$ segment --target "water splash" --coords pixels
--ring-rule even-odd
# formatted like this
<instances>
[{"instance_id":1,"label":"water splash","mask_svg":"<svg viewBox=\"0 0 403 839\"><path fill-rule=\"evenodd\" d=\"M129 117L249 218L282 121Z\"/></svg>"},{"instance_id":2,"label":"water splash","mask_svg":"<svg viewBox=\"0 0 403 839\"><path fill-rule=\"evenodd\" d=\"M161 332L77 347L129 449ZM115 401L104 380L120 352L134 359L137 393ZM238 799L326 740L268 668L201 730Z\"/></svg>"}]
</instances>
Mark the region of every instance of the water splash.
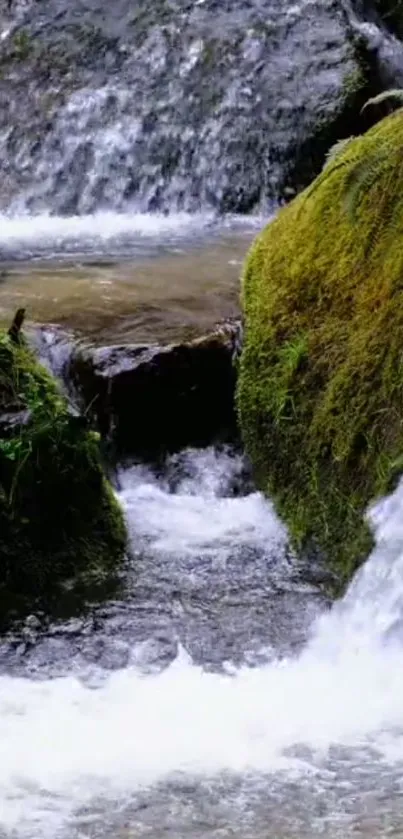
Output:
<instances>
[{"instance_id":1,"label":"water splash","mask_svg":"<svg viewBox=\"0 0 403 839\"><path fill-rule=\"evenodd\" d=\"M392 496L379 504L371 513L378 544L364 567L355 577L344 599L318 621L303 652L295 658L279 659L262 667L230 669L227 674L209 673L194 665L183 649L174 663L157 675L143 675L136 662L114 674L96 690L72 676L39 682L3 676L0 680L0 736L3 751L0 767L1 826L22 836L53 836L81 806L89 809L98 797L129 803L136 789L143 789L178 773L212 779L229 772L258 781L272 772L295 780L318 775L318 765L337 744L344 749L339 771L347 772L357 750L376 750L376 767L403 762L403 671L401 666L403 601L403 482ZM280 562L286 535L263 499L258 494L233 499L232 506L225 497L225 480L237 477L239 462L217 461L211 452L189 462L188 474L176 480L174 468L164 485L148 473L126 472L121 497L135 533L148 542L150 553L208 551L217 544L229 551L242 540L271 545Z\"/></svg>"},{"instance_id":2,"label":"water splash","mask_svg":"<svg viewBox=\"0 0 403 839\"><path fill-rule=\"evenodd\" d=\"M199 239L215 226L213 214L193 215L182 213L170 215L160 214L121 214L109 212L90 215L65 217L45 215L0 216L0 260L43 258L49 259L93 256L97 254L124 257L125 253L143 255L149 251L156 253L165 247L169 249L182 242Z\"/></svg>"},{"instance_id":3,"label":"water splash","mask_svg":"<svg viewBox=\"0 0 403 839\"><path fill-rule=\"evenodd\" d=\"M218 455L214 449L208 449L200 454L190 453L171 458L167 475L163 480L153 475L149 470L138 467L124 471L120 477L121 488L120 497L126 512L134 544L139 538L146 539L150 550L178 556L210 555L215 557L217 562L223 563L233 552L248 548L265 546L265 555L271 554L278 567L287 542L287 534L275 515L271 506L257 491L236 498L229 495L230 487L240 481L244 464L242 459L224 451Z\"/></svg>"}]
</instances>

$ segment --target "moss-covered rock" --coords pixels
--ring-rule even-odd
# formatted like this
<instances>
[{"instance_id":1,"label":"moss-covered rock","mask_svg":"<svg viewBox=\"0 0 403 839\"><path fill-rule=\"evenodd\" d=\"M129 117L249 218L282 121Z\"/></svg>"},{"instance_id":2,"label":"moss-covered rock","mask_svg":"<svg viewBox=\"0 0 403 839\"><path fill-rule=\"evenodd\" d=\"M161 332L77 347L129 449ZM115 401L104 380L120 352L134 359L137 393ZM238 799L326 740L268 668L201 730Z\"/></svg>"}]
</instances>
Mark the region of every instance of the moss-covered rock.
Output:
<instances>
[{"instance_id":1,"label":"moss-covered rock","mask_svg":"<svg viewBox=\"0 0 403 839\"><path fill-rule=\"evenodd\" d=\"M51 376L37 362L25 344L13 342L6 333L0 331L0 596L8 591L24 596L42 594L58 583L72 577L84 579L99 578L108 569L114 567L125 551L126 533L122 513L103 474L99 459L97 435L87 430L80 418L72 415Z\"/></svg>"},{"instance_id":2,"label":"moss-covered rock","mask_svg":"<svg viewBox=\"0 0 403 839\"><path fill-rule=\"evenodd\" d=\"M345 581L370 548L371 536L363 515L370 501L389 489L403 465L403 114L400 110L348 145L334 157L317 180L285 209L257 238L247 259L243 282L243 303L245 318L245 341L240 367L238 406L245 443L252 460L260 486L272 496L298 545L315 544L327 554Z\"/></svg>"}]
</instances>

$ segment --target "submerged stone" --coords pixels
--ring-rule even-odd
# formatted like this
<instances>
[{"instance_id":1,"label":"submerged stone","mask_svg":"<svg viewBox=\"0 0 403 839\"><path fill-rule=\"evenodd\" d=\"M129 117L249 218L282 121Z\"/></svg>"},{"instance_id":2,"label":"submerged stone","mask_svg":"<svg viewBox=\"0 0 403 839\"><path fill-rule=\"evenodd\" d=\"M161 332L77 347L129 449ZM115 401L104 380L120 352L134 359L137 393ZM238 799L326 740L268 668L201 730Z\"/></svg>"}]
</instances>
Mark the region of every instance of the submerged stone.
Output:
<instances>
[{"instance_id":1,"label":"submerged stone","mask_svg":"<svg viewBox=\"0 0 403 839\"><path fill-rule=\"evenodd\" d=\"M260 486L271 495L298 545L315 545L323 550L345 580L370 550L371 534L363 518L369 502L388 491L403 468L403 369L402 334L403 317L403 253L401 245L403 230L403 177L402 154L403 111L399 111L359 138L353 139L329 162L321 175L258 236L246 261L242 293L245 322L245 339L240 366L238 404L243 436Z\"/></svg>"},{"instance_id":2,"label":"submerged stone","mask_svg":"<svg viewBox=\"0 0 403 839\"><path fill-rule=\"evenodd\" d=\"M125 553L126 533L122 512L101 470L97 436L86 428L69 409L50 374L38 363L24 341L15 344L7 334L0 332L0 597L3 603L6 592L24 598L45 594L55 585L72 578L83 580L99 579L109 570L113 569Z\"/></svg>"}]
</instances>

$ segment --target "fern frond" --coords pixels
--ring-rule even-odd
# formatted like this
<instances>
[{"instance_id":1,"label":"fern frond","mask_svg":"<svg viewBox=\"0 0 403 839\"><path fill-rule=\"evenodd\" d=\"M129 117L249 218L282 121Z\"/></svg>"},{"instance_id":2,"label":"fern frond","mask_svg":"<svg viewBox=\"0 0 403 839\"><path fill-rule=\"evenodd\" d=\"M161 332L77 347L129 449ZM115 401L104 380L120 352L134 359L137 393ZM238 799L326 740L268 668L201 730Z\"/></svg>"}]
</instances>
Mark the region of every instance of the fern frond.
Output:
<instances>
[{"instance_id":1,"label":"fern frond","mask_svg":"<svg viewBox=\"0 0 403 839\"><path fill-rule=\"evenodd\" d=\"M303 199L301 203L300 212L301 212L307 199L312 197L316 191L335 171L348 165L348 161L343 160L340 162L336 161L334 167L325 167L320 174L305 191L303 195Z\"/></svg>"},{"instance_id":2,"label":"fern frond","mask_svg":"<svg viewBox=\"0 0 403 839\"><path fill-rule=\"evenodd\" d=\"M388 238L401 237L401 214L397 211L397 206L401 200L401 192L400 185L402 181L403 169L403 159L400 152L397 160L395 157L395 164L390 169L386 181L382 181L382 189L378 193L374 203L372 223L367 242L366 253L368 254L373 247L382 239Z\"/></svg>"},{"instance_id":3,"label":"fern frond","mask_svg":"<svg viewBox=\"0 0 403 839\"><path fill-rule=\"evenodd\" d=\"M339 156L356 137L352 135L337 142L328 150L325 162L319 175L305 191L305 199L310 198L329 176L340 169L351 165L351 159L347 159L338 160ZM301 205L301 210L303 206L304 201ZM333 162L334 166L330 166Z\"/></svg>"},{"instance_id":4,"label":"fern frond","mask_svg":"<svg viewBox=\"0 0 403 839\"><path fill-rule=\"evenodd\" d=\"M382 165L387 157L387 150L382 153L377 153L363 159L355 165L347 175L344 186L344 198L346 210L353 224L356 219L358 208L365 193L369 191L382 172Z\"/></svg>"},{"instance_id":5,"label":"fern frond","mask_svg":"<svg viewBox=\"0 0 403 839\"><path fill-rule=\"evenodd\" d=\"M403 106L403 89L396 88L387 90L375 96L370 98L364 105L361 110L361 114L370 106L378 105L388 101L394 101L400 103L401 106Z\"/></svg>"},{"instance_id":6,"label":"fern frond","mask_svg":"<svg viewBox=\"0 0 403 839\"><path fill-rule=\"evenodd\" d=\"M352 136L342 139L333 144L327 152L325 157L325 161L322 168L322 171L335 160L342 151L344 151L351 142L355 137L353 134Z\"/></svg>"}]
</instances>

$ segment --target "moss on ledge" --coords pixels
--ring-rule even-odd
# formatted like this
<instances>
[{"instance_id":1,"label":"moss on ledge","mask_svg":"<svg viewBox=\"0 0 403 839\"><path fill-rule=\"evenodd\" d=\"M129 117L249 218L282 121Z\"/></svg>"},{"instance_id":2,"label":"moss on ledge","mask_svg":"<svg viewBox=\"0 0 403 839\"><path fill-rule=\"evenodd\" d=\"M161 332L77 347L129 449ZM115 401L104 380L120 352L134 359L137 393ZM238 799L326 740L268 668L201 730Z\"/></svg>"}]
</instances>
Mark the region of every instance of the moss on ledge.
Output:
<instances>
[{"instance_id":1,"label":"moss on ledge","mask_svg":"<svg viewBox=\"0 0 403 839\"><path fill-rule=\"evenodd\" d=\"M245 337L238 388L238 407L244 439L261 487L273 497L298 546L317 545L328 557L345 582L371 547L371 536L363 515L370 501L389 490L403 468L403 112L399 111L353 141L331 161L316 181L276 217L254 242L246 263L242 291L245 320Z\"/></svg>"},{"instance_id":2,"label":"moss on ledge","mask_svg":"<svg viewBox=\"0 0 403 839\"><path fill-rule=\"evenodd\" d=\"M99 579L123 557L126 543L126 532L122 513L104 476L100 465L97 435L87 430L79 417L72 416L52 377L35 359L24 343L14 343L5 333L0 331L0 595L6 591L29 597L46 593L52 586L72 578Z\"/></svg>"}]
</instances>

